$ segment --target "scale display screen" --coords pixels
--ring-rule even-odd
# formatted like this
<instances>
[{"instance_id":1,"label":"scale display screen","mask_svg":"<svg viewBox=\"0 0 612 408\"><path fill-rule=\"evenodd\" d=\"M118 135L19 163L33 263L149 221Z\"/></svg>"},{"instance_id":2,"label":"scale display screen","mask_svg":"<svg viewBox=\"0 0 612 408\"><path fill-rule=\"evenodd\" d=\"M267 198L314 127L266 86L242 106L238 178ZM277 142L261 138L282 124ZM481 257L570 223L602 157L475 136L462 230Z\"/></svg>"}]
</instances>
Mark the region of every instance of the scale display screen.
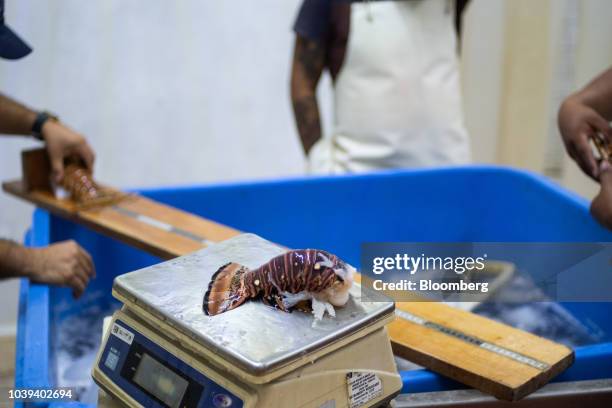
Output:
<instances>
[{"instance_id":1,"label":"scale display screen","mask_svg":"<svg viewBox=\"0 0 612 408\"><path fill-rule=\"evenodd\" d=\"M134 382L168 406L174 408L178 408L188 387L189 382L174 372L163 365L154 358L145 353L143 353L132 380Z\"/></svg>"}]
</instances>

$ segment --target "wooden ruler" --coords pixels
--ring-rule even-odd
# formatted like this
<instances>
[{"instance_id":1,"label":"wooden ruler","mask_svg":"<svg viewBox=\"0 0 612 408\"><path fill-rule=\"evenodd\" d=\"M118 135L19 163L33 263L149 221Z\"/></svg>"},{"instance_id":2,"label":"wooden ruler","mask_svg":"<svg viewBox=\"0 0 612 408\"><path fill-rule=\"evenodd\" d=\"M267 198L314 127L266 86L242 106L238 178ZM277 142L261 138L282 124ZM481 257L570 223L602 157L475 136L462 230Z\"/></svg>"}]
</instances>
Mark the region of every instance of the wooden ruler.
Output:
<instances>
[{"instance_id":1,"label":"wooden ruler","mask_svg":"<svg viewBox=\"0 0 612 408\"><path fill-rule=\"evenodd\" d=\"M396 307L396 321L388 327L395 354L501 399L515 401L538 389L573 363L574 352L565 346L480 316L435 302L397 302Z\"/></svg>"},{"instance_id":2,"label":"wooden ruler","mask_svg":"<svg viewBox=\"0 0 612 408\"><path fill-rule=\"evenodd\" d=\"M539 388L570 365L574 358L573 351L562 345L477 315L452 308L441 303L423 302L396 303L396 320L388 327L395 354L442 374L504 400L517 400ZM59 216L84 225L94 230L166 259L177 257L197 250L212 242L220 241L239 235L240 231L137 195L132 195L117 203L100 208L78 210L69 200L56 198L48 191L28 191L22 181L3 183L3 190L37 205Z\"/></svg>"}]
</instances>

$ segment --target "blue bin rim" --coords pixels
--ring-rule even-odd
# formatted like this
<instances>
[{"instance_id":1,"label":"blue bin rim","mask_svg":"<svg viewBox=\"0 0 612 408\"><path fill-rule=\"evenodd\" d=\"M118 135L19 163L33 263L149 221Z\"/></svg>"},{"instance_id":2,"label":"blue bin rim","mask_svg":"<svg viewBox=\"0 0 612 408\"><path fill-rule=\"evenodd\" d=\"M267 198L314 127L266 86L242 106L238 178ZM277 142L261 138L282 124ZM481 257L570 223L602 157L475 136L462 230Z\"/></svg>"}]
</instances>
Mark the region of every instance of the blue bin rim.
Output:
<instances>
[{"instance_id":1,"label":"blue bin rim","mask_svg":"<svg viewBox=\"0 0 612 408\"><path fill-rule=\"evenodd\" d=\"M544 185L552 192L571 201L574 206L588 211L589 201L576 193L562 186L550 178L532 171L508 166L483 164L477 165L451 166L413 169L385 170L375 172L332 175L301 175L276 178L243 179L218 182L205 182L193 184L175 185L170 186L166 185L128 188L129 191L141 193L145 195L159 193L178 193L189 190L198 189L227 189L239 187L268 186L284 185L298 182L303 184L332 183L341 180L351 179L372 180L391 177L400 177L408 175L412 177L436 175L479 174L489 174L493 173L504 174L521 178Z\"/></svg>"},{"instance_id":2,"label":"blue bin rim","mask_svg":"<svg viewBox=\"0 0 612 408\"><path fill-rule=\"evenodd\" d=\"M45 339L49 339L50 329L48 324L50 287L45 285L31 283L26 279L22 279L20 290L15 372L15 387L52 387L50 373L50 351ZM516 176L546 186L552 192L569 201L581 211L588 211L588 201L574 193L562 187L548 178L530 171L503 166L489 165L475 165L469 166L423 169L393 170L373 173L325 176L300 176L277 179L249 181L245 180L229 182L192 184L181 186L152 187L129 189L144 194L180 192L200 188L214 188L223 189L241 186L266 185L272 186L297 182L308 183L332 182L346 178L367 179L375 179L383 177L431 175L480 173L485 174L498 173ZM576 362L568 371L576 372L572 380L591 378L586 373L590 372L588 365L595 361L606 362L612 360L612 343L601 343L575 348ZM465 388L461 385L425 369L419 369L400 373L404 382L404 391L420 392L410 387L410 382L417 380L422 384L426 384L429 390L444 390ZM38 227L33 231L29 229L24 243L29 246L43 246L49 244L49 213L41 209L35 209L33 216L33 224ZM552 381L561 381L566 377L565 373ZM24 328L29 328L28 333L23 332ZM82 403L73 406L84 406Z\"/></svg>"}]
</instances>

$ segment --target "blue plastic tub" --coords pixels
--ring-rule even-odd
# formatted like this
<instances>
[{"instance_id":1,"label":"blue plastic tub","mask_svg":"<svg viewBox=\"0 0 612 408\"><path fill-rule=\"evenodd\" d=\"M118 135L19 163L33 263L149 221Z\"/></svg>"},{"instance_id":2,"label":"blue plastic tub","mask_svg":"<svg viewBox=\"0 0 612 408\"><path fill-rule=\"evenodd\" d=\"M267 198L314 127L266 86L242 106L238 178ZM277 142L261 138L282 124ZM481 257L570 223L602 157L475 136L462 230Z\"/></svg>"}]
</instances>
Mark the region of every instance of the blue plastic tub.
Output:
<instances>
[{"instance_id":1,"label":"blue plastic tub","mask_svg":"<svg viewBox=\"0 0 612 408\"><path fill-rule=\"evenodd\" d=\"M140 191L146 196L291 247L318 247L328 249L358 266L360 243L368 241L490 241L600 242L612 240L612 234L599 227L590 217L586 202L539 176L526 172L496 167L470 167L466 168L390 172L371 175L346 176L168 188ZM158 262L157 258L37 209L25 241L30 245L39 246L66 239L75 239L92 254L97 267L97 276L82 299L73 301L69 290L21 281L16 370L16 387L53 386L64 384L66 375L77 382L89 377L90 361L68 361L64 343L69 340L73 349L91 347L91 338L97 339L101 330L100 316L111 312L117 305L110 295L113 278L117 275ZM598 338L597 343L577 348L575 364L554 381L568 381L612 377L612 320L607 303L573 303L563 305ZM405 392L424 392L458 388L462 385L426 370L402 371ZM89 340L78 337L90 332Z\"/></svg>"}]
</instances>

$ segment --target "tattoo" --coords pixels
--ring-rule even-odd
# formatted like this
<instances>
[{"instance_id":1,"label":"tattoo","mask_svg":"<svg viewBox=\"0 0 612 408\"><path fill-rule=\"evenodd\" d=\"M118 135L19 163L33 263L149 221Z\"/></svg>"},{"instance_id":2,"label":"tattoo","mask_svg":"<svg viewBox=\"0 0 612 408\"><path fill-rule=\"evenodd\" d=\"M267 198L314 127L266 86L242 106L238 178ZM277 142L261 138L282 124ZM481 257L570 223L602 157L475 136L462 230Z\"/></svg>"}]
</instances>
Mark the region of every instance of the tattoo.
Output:
<instances>
[{"instance_id":1,"label":"tattoo","mask_svg":"<svg viewBox=\"0 0 612 408\"><path fill-rule=\"evenodd\" d=\"M297 125L305 153L308 154L312 147L321 137L321 129L319 113L317 101L315 95L309 95L293 101L293 107Z\"/></svg>"},{"instance_id":2,"label":"tattoo","mask_svg":"<svg viewBox=\"0 0 612 408\"><path fill-rule=\"evenodd\" d=\"M298 46L296 50L296 57L297 59L304 69L307 77L315 82L317 82L322 72L324 65L324 56L323 49L318 42L309 40L303 40L301 46Z\"/></svg>"},{"instance_id":3,"label":"tattoo","mask_svg":"<svg viewBox=\"0 0 612 408\"><path fill-rule=\"evenodd\" d=\"M298 37L296 42L294 56L291 85L293 109L298 130L302 143L305 152L308 153L312 147L321 138L321 130L320 119L316 94L316 88L324 67L324 49L317 41L311 41Z\"/></svg>"}]
</instances>

